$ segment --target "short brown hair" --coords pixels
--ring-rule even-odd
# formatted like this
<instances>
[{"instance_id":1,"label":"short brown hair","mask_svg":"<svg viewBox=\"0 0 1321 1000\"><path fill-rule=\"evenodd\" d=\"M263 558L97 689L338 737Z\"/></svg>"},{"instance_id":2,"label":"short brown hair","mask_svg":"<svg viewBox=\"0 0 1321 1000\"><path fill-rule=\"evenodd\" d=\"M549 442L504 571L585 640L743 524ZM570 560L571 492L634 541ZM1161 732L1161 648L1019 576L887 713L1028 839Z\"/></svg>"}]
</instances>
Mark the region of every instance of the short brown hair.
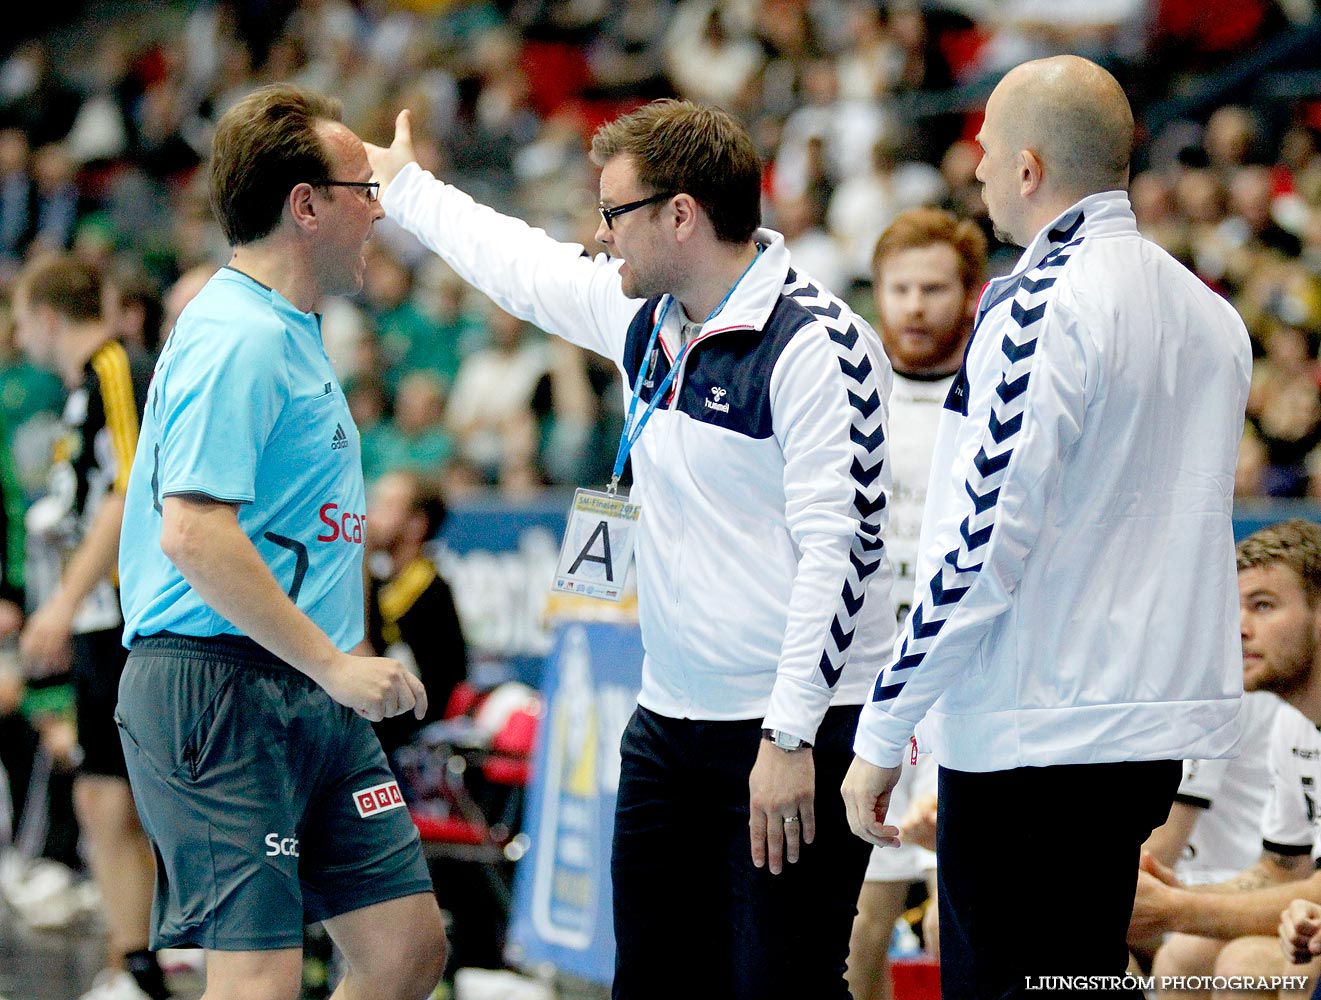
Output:
<instances>
[{"instance_id":1,"label":"short brown hair","mask_svg":"<svg viewBox=\"0 0 1321 1000\"><path fill-rule=\"evenodd\" d=\"M426 538L433 538L439 531L448 517L448 508L445 502L438 482L430 476L410 471L405 473L410 478L413 489L412 513L422 513L426 521Z\"/></svg>"},{"instance_id":2,"label":"short brown hair","mask_svg":"<svg viewBox=\"0 0 1321 1000\"><path fill-rule=\"evenodd\" d=\"M969 220L960 220L950 212L930 207L920 207L901 212L892 222L877 241L872 258L872 272L875 279L879 280L884 259L898 252L944 243L950 245L958 256L961 281L966 293L978 290L984 282L987 253L987 240L976 224Z\"/></svg>"},{"instance_id":3,"label":"short brown hair","mask_svg":"<svg viewBox=\"0 0 1321 1000\"><path fill-rule=\"evenodd\" d=\"M25 296L29 306L46 305L71 321L82 322L100 320L103 309L103 278L98 268L68 253L55 253L38 257L23 268L15 283L15 294Z\"/></svg>"},{"instance_id":4,"label":"short brown hair","mask_svg":"<svg viewBox=\"0 0 1321 1000\"><path fill-rule=\"evenodd\" d=\"M1315 606L1321 598L1321 525L1304 519L1291 519L1257 531L1239 543L1236 549L1238 571L1275 564L1284 564L1293 570L1302 582L1309 604Z\"/></svg>"},{"instance_id":5,"label":"short brown hair","mask_svg":"<svg viewBox=\"0 0 1321 1000\"><path fill-rule=\"evenodd\" d=\"M655 193L687 193L695 199L710 218L718 239L733 243L747 242L760 224L761 163L748 131L727 112L685 101L662 98L599 127L592 140L591 159L599 167L621 154L632 158L640 182Z\"/></svg>"},{"instance_id":6,"label":"short brown hair","mask_svg":"<svg viewBox=\"0 0 1321 1000\"><path fill-rule=\"evenodd\" d=\"M331 169L329 157L316 130L317 121L340 121L340 102L294 85L274 84L252 92L223 114L216 128L210 174L212 206L232 247L257 241L271 233L278 223L286 199L294 185L328 180Z\"/></svg>"}]
</instances>

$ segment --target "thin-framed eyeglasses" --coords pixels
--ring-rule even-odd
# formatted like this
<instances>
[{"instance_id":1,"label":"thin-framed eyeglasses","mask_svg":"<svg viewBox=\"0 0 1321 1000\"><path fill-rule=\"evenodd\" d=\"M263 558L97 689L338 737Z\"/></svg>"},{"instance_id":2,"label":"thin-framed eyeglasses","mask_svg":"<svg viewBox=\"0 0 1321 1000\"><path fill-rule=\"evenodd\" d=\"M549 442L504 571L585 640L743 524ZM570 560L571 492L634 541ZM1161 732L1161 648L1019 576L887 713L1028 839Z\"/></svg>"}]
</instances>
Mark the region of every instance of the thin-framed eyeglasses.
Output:
<instances>
[{"instance_id":1,"label":"thin-framed eyeglasses","mask_svg":"<svg viewBox=\"0 0 1321 1000\"><path fill-rule=\"evenodd\" d=\"M365 193L368 201L375 203L379 197L380 182L363 182L332 180L323 180L312 184L317 187L346 187L362 189Z\"/></svg>"},{"instance_id":2,"label":"thin-framed eyeglasses","mask_svg":"<svg viewBox=\"0 0 1321 1000\"><path fill-rule=\"evenodd\" d=\"M598 205L598 209L602 218L608 229L613 230L613 220L619 216L636 210L646 206L662 202L675 196L673 192L664 192L650 197L614 207L607 207L603 204Z\"/></svg>"}]
</instances>

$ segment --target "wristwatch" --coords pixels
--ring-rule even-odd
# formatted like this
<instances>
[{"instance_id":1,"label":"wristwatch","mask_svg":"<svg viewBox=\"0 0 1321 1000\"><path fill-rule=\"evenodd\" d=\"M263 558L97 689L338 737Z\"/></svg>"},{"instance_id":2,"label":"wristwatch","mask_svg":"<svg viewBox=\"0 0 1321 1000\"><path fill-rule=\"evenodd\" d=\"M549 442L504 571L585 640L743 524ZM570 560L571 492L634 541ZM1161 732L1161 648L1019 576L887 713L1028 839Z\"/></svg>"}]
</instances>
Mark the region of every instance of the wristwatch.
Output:
<instances>
[{"instance_id":1,"label":"wristwatch","mask_svg":"<svg viewBox=\"0 0 1321 1000\"><path fill-rule=\"evenodd\" d=\"M806 741L778 729L762 728L761 733L762 739L768 741L781 750L793 752L812 748L812 744Z\"/></svg>"}]
</instances>

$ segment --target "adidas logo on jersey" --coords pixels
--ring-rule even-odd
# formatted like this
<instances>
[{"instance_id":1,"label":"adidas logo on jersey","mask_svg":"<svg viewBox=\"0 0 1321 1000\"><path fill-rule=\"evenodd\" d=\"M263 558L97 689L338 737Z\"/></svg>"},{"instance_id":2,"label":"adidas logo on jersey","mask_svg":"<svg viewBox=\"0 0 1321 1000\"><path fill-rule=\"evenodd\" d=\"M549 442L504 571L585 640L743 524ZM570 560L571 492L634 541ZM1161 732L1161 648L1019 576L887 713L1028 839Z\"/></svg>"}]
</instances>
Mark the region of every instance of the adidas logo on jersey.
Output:
<instances>
[{"instance_id":1,"label":"adidas logo on jersey","mask_svg":"<svg viewBox=\"0 0 1321 1000\"><path fill-rule=\"evenodd\" d=\"M337 424L336 430L333 436L331 446L332 450L339 450L348 446L348 438L341 424Z\"/></svg>"}]
</instances>

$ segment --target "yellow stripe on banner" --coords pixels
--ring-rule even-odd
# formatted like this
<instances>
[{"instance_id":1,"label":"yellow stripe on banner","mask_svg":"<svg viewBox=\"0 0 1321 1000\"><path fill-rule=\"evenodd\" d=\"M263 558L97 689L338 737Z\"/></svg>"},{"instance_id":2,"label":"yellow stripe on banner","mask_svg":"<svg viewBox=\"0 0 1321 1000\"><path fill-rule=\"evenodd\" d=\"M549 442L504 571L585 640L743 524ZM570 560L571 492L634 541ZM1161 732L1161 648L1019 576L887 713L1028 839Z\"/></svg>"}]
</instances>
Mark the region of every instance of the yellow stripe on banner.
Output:
<instances>
[{"instance_id":1,"label":"yellow stripe on banner","mask_svg":"<svg viewBox=\"0 0 1321 1000\"><path fill-rule=\"evenodd\" d=\"M413 561L393 580L381 588L379 600L382 619L388 623L395 623L406 614L431 584L437 574L434 564L426 558L420 557Z\"/></svg>"},{"instance_id":2,"label":"yellow stripe on banner","mask_svg":"<svg viewBox=\"0 0 1321 1000\"><path fill-rule=\"evenodd\" d=\"M114 490L120 494L125 493L139 434L139 417L133 391L133 384L127 352L120 342L113 340L103 345L92 357L91 363L99 379L106 420L116 458Z\"/></svg>"}]
</instances>

